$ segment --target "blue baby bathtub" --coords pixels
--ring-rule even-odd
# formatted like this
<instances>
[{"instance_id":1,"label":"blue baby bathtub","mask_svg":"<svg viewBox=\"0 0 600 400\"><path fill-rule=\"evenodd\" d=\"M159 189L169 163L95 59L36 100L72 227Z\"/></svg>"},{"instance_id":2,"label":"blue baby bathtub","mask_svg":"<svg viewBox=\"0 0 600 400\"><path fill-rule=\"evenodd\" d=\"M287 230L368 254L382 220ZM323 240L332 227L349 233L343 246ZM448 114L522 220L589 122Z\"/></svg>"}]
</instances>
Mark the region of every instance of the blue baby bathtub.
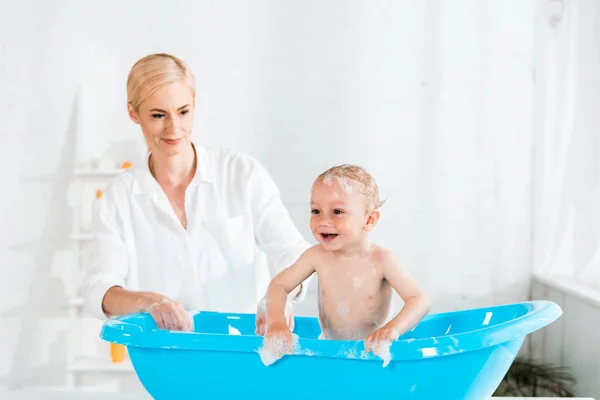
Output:
<instances>
[{"instance_id":1,"label":"blue baby bathtub","mask_svg":"<svg viewBox=\"0 0 600 400\"><path fill-rule=\"evenodd\" d=\"M390 347L391 363L382 369L382 359L364 351L364 341L317 340L320 330L317 318L296 317L294 333L299 336L293 355L286 356L270 366L264 366L258 353L264 339L254 334L256 317L252 314L227 314L211 312L202 312L194 316L195 333L184 333L157 329L149 314L134 314L105 321L100 337L109 342L126 345L136 373L146 390L156 399L250 399L254 398L317 399L377 399L382 398L442 400L483 400L491 396L508 370L528 334L548 325L561 315L561 310L554 302L534 301L493 307L427 315L415 329L404 335Z\"/></svg>"}]
</instances>

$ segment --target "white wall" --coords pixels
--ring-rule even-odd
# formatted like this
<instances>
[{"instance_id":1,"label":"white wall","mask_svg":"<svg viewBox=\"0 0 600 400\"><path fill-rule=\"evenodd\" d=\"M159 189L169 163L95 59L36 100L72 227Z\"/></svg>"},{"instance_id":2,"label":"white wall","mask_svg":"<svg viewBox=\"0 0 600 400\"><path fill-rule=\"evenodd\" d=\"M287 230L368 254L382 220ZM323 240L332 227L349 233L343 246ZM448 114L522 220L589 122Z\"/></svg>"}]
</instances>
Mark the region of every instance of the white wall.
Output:
<instances>
[{"instance_id":1,"label":"white wall","mask_svg":"<svg viewBox=\"0 0 600 400\"><path fill-rule=\"evenodd\" d=\"M534 270L539 273L576 277L582 283L600 288L600 180L600 143L598 131L600 124L600 50L597 45L600 38L600 28L597 22L600 15L600 3L592 1L569 1L560 8L560 2L553 2L537 25L535 58L537 83L535 94L535 141L536 145L534 171L535 183L534 201L537 206L534 215ZM557 18L547 18L553 13Z\"/></svg>"},{"instance_id":2,"label":"white wall","mask_svg":"<svg viewBox=\"0 0 600 400\"><path fill-rule=\"evenodd\" d=\"M600 3L581 0L564 2L552 1L546 4L536 18L535 54L534 58L536 82L534 94L534 173L533 264L534 272L538 275L532 289L532 298L552 300L562 307L563 316L549 327L530 336L531 355L540 362L563 366L569 369L576 380L576 395L598 398L600 391L599 375L600 369L598 345L594 342L599 327L600 289L600 161L600 136L597 131L600 124L600 49L598 45L600 37Z\"/></svg>"},{"instance_id":3,"label":"white wall","mask_svg":"<svg viewBox=\"0 0 600 400\"><path fill-rule=\"evenodd\" d=\"M352 162L371 169L388 198L373 239L394 250L434 297L434 311L523 300L528 295L531 249L533 3L517 1L366 1L242 2L185 1L173 2L111 1L95 2L58 1L13 3L0 14L0 117L2 178L0 256L0 385L60 384L64 370L65 322L63 274L68 261L70 211L67 206L68 177L75 165L102 154L111 141L140 139L139 133L126 119L124 89L128 69L138 58L152 52L170 52L184 59L195 72L198 84L196 140L202 144L232 147L252 153L269 168L297 225L308 236L308 196L313 177L335 163ZM300 312L315 312L310 298ZM52 372L42 380L42 372Z\"/></svg>"},{"instance_id":4,"label":"white wall","mask_svg":"<svg viewBox=\"0 0 600 400\"><path fill-rule=\"evenodd\" d=\"M535 299L552 301L559 305L563 312L562 317L545 328L530 335L532 342L530 346L532 357L538 362L566 368L571 375L575 378L574 395L583 397L600 398L600 383L598 379L600 372L600 349L597 345L597 333L600 328L600 291L594 290L570 278L534 277L532 284L532 295Z\"/></svg>"}]
</instances>

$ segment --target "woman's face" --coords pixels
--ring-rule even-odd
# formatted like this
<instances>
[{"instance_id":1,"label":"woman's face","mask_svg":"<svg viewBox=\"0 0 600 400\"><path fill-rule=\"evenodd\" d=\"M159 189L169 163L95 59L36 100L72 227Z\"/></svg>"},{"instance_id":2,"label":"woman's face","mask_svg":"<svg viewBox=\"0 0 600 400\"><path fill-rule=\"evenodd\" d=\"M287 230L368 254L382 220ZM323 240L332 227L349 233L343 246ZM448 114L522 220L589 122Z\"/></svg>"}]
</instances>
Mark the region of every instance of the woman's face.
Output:
<instances>
[{"instance_id":1,"label":"woman's face","mask_svg":"<svg viewBox=\"0 0 600 400\"><path fill-rule=\"evenodd\" d=\"M190 139L194 118L194 100L191 90L182 82L175 82L163 86L159 89L149 98L140 104L137 113L129 103L128 108L130 118L136 123L140 125L150 151L154 154L159 153L166 156L178 154L183 149L190 145Z\"/></svg>"}]
</instances>

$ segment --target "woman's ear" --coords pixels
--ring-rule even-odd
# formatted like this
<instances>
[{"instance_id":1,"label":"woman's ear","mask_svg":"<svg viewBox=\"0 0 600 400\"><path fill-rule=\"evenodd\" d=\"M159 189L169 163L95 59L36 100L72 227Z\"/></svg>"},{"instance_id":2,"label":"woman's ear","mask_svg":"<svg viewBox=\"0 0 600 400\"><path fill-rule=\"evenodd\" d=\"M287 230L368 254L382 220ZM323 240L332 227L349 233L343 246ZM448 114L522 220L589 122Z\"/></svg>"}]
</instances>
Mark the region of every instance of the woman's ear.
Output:
<instances>
[{"instance_id":1,"label":"woman's ear","mask_svg":"<svg viewBox=\"0 0 600 400\"><path fill-rule=\"evenodd\" d=\"M136 112L130 102L127 105L129 117L134 123L139 124L139 120L137 112Z\"/></svg>"},{"instance_id":2,"label":"woman's ear","mask_svg":"<svg viewBox=\"0 0 600 400\"><path fill-rule=\"evenodd\" d=\"M380 213L379 209L375 209L371 211L370 211L367 217L367 220L365 225L364 228L365 231L370 232L376 225L380 217Z\"/></svg>"}]
</instances>

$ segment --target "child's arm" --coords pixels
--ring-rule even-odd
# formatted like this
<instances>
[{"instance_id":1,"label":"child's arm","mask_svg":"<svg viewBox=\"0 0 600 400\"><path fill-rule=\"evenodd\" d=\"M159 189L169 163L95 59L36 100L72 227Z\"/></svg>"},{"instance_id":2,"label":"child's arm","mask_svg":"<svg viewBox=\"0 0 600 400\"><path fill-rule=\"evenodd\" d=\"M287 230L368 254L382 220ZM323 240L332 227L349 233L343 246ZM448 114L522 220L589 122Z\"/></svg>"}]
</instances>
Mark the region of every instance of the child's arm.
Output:
<instances>
[{"instance_id":1,"label":"child's arm","mask_svg":"<svg viewBox=\"0 0 600 400\"><path fill-rule=\"evenodd\" d=\"M267 314L267 333L270 326L280 323L285 324L285 306L289 294L297 287L315 272L313 260L315 251L314 247L306 250L293 265L285 269L273 278L268 287L266 296Z\"/></svg>"},{"instance_id":2,"label":"child's arm","mask_svg":"<svg viewBox=\"0 0 600 400\"><path fill-rule=\"evenodd\" d=\"M426 294L408 272L393 255L390 251L385 250L383 256L383 265L384 277L403 300L405 304L398 314L382 328L372 333L365 341L365 347L368 352L375 343L383 341L391 342L417 325L429 310L430 304L429 298Z\"/></svg>"},{"instance_id":3,"label":"child's arm","mask_svg":"<svg viewBox=\"0 0 600 400\"><path fill-rule=\"evenodd\" d=\"M292 342L293 340L291 330L286 321L284 310L288 295L291 291L315 272L313 257L314 247L305 251L294 264L281 272L273 279L269 285L266 296L267 317L267 325L263 348L259 353L264 364L269 365L283 356L292 352Z\"/></svg>"}]
</instances>

